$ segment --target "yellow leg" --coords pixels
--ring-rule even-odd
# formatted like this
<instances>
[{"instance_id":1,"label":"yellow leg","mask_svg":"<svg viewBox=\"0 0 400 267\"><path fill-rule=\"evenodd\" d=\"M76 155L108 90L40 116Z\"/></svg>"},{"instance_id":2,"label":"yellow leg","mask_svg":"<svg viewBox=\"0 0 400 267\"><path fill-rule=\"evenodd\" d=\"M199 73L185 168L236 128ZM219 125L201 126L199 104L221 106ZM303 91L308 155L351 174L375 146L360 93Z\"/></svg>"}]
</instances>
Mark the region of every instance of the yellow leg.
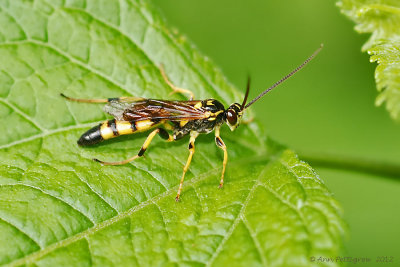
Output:
<instances>
[{"instance_id":1,"label":"yellow leg","mask_svg":"<svg viewBox=\"0 0 400 267\"><path fill-rule=\"evenodd\" d=\"M144 155L145 152L152 140L155 136L156 134L160 134L161 137L169 142L174 140L172 136L168 134L168 132L161 128L160 128L153 130L148 136L145 141L138 153L138 154L132 157L122 161L114 162L109 162L101 161L97 159L92 159L95 161L100 163L104 165L122 165L130 162Z\"/></svg>"},{"instance_id":2,"label":"yellow leg","mask_svg":"<svg viewBox=\"0 0 400 267\"><path fill-rule=\"evenodd\" d=\"M160 65L160 70L161 74L165 81L171 88L174 91L170 93L170 95L176 93L185 93L190 95L190 100L192 100L194 99L194 95L193 92L187 89L185 89L177 87L170 81L165 73L165 71L163 65Z\"/></svg>"},{"instance_id":3,"label":"yellow leg","mask_svg":"<svg viewBox=\"0 0 400 267\"><path fill-rule=\"evenodd\" d=\"M182 190L182 186L184 181L185 175L190 165L195 149L194 142L198 135L198 133L193 131L191 133L189 145L189 155L186 163L183 169L183 173L180 182L176 198L176 201L179 201L181 192Z\"/></svg>"},{"instance_id":4,"label":"yellow leg","mask_svg":"<svg viewBox=\"0 0 400 267\"><path fill-rule=\"evenodd\" d=\"M228 155L226 146L220 136L220 129L218 126L215 130L215 139L216 145L224 151L223 167L220 182L219 187L222 188L224 183L224 175L228 158Z\"/></svg>"},{"instance_id":5,"label":"yellow leg","mask_svg":"<svg viewBox=\"0 0 400 267\"><path fill-rule=\"evenodd\" d=\"M125 102L134 101L138 101L143 99L144 98L136 97L120 97L116 98L100 99L81 99L69 97L61 93L60 95L70 101L86 103L106 103L114 100L115 101Z\"/></svg>"}]
</instances>

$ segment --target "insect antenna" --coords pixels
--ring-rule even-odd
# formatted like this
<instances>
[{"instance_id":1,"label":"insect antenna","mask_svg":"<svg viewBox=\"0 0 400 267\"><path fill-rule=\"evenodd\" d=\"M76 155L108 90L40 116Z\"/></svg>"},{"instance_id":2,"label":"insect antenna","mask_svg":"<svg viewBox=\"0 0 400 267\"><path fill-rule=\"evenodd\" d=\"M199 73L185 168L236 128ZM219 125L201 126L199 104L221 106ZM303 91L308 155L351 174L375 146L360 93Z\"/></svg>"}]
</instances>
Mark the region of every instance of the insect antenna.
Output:
<instances>
[{"instance_id":1,"label":"insect antenna","mask_svg":"<svg viewBox=\"0 0 400 267\"><path fill-rule=\"evenodd\" d=\"M255 98L252 100L243 108L243 104L242 106L242 109L246 109L247 108L270 91L282 83L293 75L300 70L308 63L320 52L323 47L323 44L321 44L319 48L316 50L314 52L311 56L300 65L288 74L274 84L270 87L264 91ZM248 91L246 91L245 101L246 99L247 101L247 95ZM248 81L248 85L249 87L249 83Z\"/></svg>"},{"instance_id":2,"label":"insect antenna","mask_svg":"<svg viewBox=\"0 0 400 267\"><path fill-rule=\"evenodd\" d=\"M244 110L245 106L248 96L250 88L250 76L248 76L246 90L245 96L243 102L241 106L241 110Z\"/></svg>"}]
</instances>

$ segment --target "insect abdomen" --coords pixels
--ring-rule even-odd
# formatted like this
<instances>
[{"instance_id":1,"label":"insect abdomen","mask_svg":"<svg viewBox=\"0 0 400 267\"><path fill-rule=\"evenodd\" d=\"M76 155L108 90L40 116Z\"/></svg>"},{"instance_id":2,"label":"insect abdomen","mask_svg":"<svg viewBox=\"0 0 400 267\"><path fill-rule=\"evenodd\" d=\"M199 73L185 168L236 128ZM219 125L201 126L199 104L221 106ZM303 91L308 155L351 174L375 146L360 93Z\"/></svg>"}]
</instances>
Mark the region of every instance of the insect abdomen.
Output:
<instances>
[{"instance_id":1,"label":"insect abdomen","mask_svg":"<svg viewBox=\"0 0 400 267\"><path fill-rule=\"evenodd\" d=\"M115 119L106 121L92 128L83 134L78 141L79 146L88 146L100 143L104 140L106 140L122 135L132 134L136 132L140 132L145 131L149 129L157 123L153 121L149 120L137 121L117 121Z\"/></svg>"},{"instance_id":2,"label":"insect abdomen","mask_svg":"<svg viewBox=\"0 0 400 267\"><path fill-rule=\"evenodd\" d=\"M80 138L77 143L81 146L88 146L93 145L99 143L104 140L102 136L101 135L101 124L98 125L85 132Z\"/></svg>"}]
</instances>

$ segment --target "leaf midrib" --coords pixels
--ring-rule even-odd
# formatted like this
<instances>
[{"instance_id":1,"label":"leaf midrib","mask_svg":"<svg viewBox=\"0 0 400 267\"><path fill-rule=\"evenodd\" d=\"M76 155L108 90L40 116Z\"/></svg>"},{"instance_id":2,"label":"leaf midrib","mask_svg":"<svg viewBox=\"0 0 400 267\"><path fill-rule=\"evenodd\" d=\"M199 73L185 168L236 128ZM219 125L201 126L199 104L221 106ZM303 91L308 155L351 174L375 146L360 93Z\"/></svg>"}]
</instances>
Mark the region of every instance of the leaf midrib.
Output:
<instances>
[{"instance_id":1,"label":"leaf midrib","mask_svg":"<svg viewBox=\"0 0 400 267\"><path fill-rule=\"evenodd\" d=\"M124 212L123 212L79 233L52 244L43 249L16 260L5 265L6 266L16 266L32 262L41 257L59 248L69 245L109 226L129 216L142 209L171 194L171 195L175 194L178 188L179 184L178 184L162 193L152 197L132 208ZM245 208L245 204L250 200L251 192L260 184L256 182L263 176L261 175L273 160L267 160L261 156L257 155L256 157L247 158L245 161L242 159L238 159L232 162L232 164L246 164L246 162L264 161L268 162L258 176L254 181L254 184L246 197L246 201L244 202L240 211L232 224L231 228L228 233L234 230L238 222L234 225L235 220L239 221L241 215ZM204 173L185 182L185 187L187 188L207 178L222 167L215 167ZM227 234L225 238L227 239L231 236ZM171 197L171 201L175 201L173 197Z\"/></svg>"}]
</instances>

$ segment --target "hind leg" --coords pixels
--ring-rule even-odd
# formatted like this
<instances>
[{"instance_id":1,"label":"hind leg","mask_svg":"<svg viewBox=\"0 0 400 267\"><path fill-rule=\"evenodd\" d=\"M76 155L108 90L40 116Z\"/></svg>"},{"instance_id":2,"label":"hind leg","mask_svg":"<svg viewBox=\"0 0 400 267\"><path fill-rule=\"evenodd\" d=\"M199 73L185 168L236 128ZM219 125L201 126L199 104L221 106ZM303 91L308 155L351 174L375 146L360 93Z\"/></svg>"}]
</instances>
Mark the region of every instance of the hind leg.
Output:
<instances>
[{"instance_id":1,"label":"hind leg","mask_svg":"<svg viewBox=\"0 0 400 267\"><path fill-rule=\"evenodd\" d=\"M107 103L113 101L118 101L122 102L127 101L138 101L143 99L144 98L136 97L120 97L116 98L98 99L81 99L69 97L65 95L62 93L60 93L60 95L70 101L86 103Z\"/></svg>"},{"instance_id":2,"label":"hind leg","mask_svg":"<svg viewBox=\"0 0 400 267\"><path fill-rule=\"evenodd\" d=\"M144 155L144 154L151 142L155 135L159 134L161 138L162 138L168 141L168 142L173 141L174 141L173 136L172 136L165 130L161 128L160 128L153 130L148 136L145 141L138 153L138 154L132 157L122 161L114 162L109 162L101 161L97 159L92 159L95 161L100 163L104 165L122 165L130 162Z\"/></svg>"},{"instance_id":3,"label":"hind leg","mask_svg":"<svg viewBox=\"0 0 400 267\"><path fill-rule=\"evenodd\" d=\"M190 100L192 100L194 99L194 95L193 92L187 89L176 87L168 78L165 72L163 65L160 65L159 69L160 69L161 74L166 83L170 86L173 91L169 94L180 93L189 94L190 96Z\"/></svg>"}]
</instances>

